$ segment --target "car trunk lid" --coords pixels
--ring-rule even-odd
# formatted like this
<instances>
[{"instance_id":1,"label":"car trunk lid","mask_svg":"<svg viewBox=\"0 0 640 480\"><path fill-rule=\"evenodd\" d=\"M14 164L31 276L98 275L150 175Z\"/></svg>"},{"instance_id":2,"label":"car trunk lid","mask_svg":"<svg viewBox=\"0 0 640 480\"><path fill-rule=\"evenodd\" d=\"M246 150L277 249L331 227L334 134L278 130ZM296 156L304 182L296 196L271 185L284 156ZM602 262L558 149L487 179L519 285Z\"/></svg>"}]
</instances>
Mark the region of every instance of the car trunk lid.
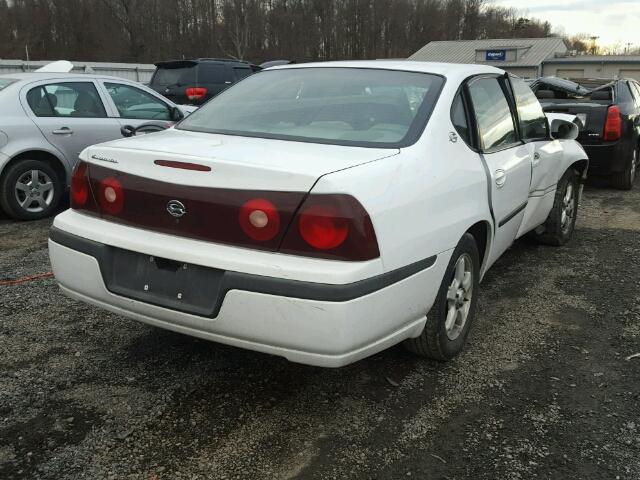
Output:
<instances>
[{"instance_id":1,"label":"car trunk lid","mask_svg":"<svg viewBox=\"0 0 640 480\"><path fill-rule=\"evenodd\" d=\"M247 189L308 192L319 177L329 173L398 154L399 149L370 148L309 143L204 133L170 129L162 132L110 142L91 147L86 152L86 161L131 174L160 181L192 186L216 188ZM156 160L178 161L199 164L211 169L207 172L202 172L158 166Z\"/></svg>"}]
</instances>

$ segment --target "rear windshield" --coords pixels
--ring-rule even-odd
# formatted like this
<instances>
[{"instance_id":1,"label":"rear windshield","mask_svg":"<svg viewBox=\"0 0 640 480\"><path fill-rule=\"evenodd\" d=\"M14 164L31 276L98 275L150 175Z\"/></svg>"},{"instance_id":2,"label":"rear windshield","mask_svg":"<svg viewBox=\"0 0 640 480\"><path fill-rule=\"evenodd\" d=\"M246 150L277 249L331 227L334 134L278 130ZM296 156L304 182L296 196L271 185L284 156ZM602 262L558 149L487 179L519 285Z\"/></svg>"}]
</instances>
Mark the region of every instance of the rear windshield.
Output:
<instances>
[{"instance_id":1,"label":"rear windshield","mask_svg":"<svg viewBox=\"0 0 640 480\"><path fill-rule=\"evenodd\" d=\"M18 80L17 79L7 78L0 78L0 91L1 91L13 83L14 83Z\"/></svg>"},{"instance_id":2,"label":"rear windshield","mask_svg":"<svg viewBox=\"0 0 640 480\"><path fill-rule=\"evenodd\" d=\"M190 66L182 66L175 68L164 66L158 67L151 82L152 85L168 86L177 85L185 85L197 82L196 81L196 65Z\"/></svg>"},{"instance_id":3,"label":"rear windshield","mask_svg":"<svg viewBox=\"0 0 640 480\"><path fill-rule=\"evenodd\" d=\"M436 101L444 80L439 76L422 73L372 69L322 67L263 71L249 77L219 95L181 122L178 128L193 131L344 145L367 146L396 148L414 143L423 129Z\"/></svg>"}]
</instances>

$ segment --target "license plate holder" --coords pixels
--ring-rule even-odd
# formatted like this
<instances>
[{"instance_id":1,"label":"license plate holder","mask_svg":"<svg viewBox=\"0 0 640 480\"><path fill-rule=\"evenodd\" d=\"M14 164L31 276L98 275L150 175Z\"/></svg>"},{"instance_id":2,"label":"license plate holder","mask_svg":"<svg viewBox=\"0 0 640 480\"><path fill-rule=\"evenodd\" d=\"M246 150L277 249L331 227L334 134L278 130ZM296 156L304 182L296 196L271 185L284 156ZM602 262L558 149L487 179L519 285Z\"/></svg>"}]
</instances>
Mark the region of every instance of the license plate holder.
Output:
<instances>
[{"instance_id":1,"label":"license plate holder","mask_svg":"<svg viewBox=\"0 0 640 480\"><path fill-rule=\"evenodd\" d=\"M108 257L102 264L103 274L108 290L116 294L147 303L201 316L211 317L215 311L219 298L224 271L217 269L190 264L111 247Z\"/></svg>"}]
</instances>

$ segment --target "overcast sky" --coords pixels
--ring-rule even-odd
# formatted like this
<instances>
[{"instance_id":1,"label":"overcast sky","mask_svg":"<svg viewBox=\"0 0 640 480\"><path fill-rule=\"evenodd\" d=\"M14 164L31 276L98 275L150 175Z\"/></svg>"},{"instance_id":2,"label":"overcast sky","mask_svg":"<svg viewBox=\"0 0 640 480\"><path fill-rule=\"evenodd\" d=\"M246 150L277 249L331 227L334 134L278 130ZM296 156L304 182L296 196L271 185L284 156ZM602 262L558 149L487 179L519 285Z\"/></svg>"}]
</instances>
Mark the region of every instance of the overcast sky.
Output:
<instances>
[{"instance_id":1,"label":"overcast sky","mask_svg":"<svg viewBox=\"0 0 640 480\"><path fill-rule=\"evenodd\" d=\"M492 3L502 6L517 8L533 17L551 22L554 27L561 27L569 37L580 32L600 36L599 44L603 46L619 43L625 45L628 41L640 47L640 0L493 0Z\"/></svg>"}]
</instances>

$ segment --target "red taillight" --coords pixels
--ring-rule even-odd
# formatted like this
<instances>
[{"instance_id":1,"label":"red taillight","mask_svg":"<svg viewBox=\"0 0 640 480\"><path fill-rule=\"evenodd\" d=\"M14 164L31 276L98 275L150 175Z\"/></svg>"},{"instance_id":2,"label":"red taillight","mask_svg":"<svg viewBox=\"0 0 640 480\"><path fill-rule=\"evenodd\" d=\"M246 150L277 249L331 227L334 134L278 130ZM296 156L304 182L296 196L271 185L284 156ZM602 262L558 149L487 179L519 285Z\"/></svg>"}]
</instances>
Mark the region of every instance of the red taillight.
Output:
<instances>
[{"instance_id":1,"label":"red taillight","mask_svg":"<svg viewBox=\"0 0 640 480\"><path fill-rule=\"evenodd\" d=\"M313 194L308 196L298 212L283 241L280 251L284 253L353 261L364 261L379 257L379 250L377 240L370 217L362 205L353 196L337 194Z\"/></svg>"},{"instance_id":2,"label":"red taillight","mask_svg":"<svg viewBox=\"0 0 640 480\"><path fill-rule=\"evenodd\" d=\"M253 199L244 203L240 209L239 216L239 222L242 229L247 236L254 240L262 242L272 240L280 231L280 216L274 204L266 199Z\"/></svg>"},{"instance_id":3,"label":"red taillight","mask_svg":"<svg viewBox=\"0 0 640 480\"><path fill-rule=\"evenodd\" d=\"M87 163L80 161L75 165L72 175L70 194L71 208L78 209L83 207L86 205L89 198L89 193L90 189L87 171Z\"/></svg>"},{"instance_id":4,"label":"red taillight","mask_svg":"<svg viewBox=\"0 0 640 480\"><path fill-rule=\"evenodd\" d=\"M105 213L112 215L116 215L120 213L124 206L124 192L121 184L115 177L108 177L101 181L99 187L98 200L101 210Z\"/></svg>"},{"instance_id":5,"label":"red taillight","mask_svg":"<svg viewBox=\"0 0 640 480\"><path fill-rule=\"evenodd\" d=\"M622 136L622 120L621 113L619 107L615 106L611 106L608 108L607 115L604 130L604 141L614 141L619 140Z\"/></svg>"},{"instance_id":6,"label":"red taillight","mask_svg":"<svg viewBox=\"0 0 640 480\"><path fill-rule=\"evenodd\" d=\"M335 248L343 244L349 233L349 221L341 216L340 212L333 206L316 205L305 209L300 213L298 221L298 228L300 234L307 244L319 250L327 250Z\"/></svg>"},{"instance_id":7,"label":"red taillight","mask_svg":"<svg viewBox=\"0 0 640 480\"><path fill-rule=\"evenodd\" d=\"M200 100L204 98L207 94L207 88L201 87L189 87L185 89L185 93L188 99L191 100Z\"/></svg>"}]
</instances>

